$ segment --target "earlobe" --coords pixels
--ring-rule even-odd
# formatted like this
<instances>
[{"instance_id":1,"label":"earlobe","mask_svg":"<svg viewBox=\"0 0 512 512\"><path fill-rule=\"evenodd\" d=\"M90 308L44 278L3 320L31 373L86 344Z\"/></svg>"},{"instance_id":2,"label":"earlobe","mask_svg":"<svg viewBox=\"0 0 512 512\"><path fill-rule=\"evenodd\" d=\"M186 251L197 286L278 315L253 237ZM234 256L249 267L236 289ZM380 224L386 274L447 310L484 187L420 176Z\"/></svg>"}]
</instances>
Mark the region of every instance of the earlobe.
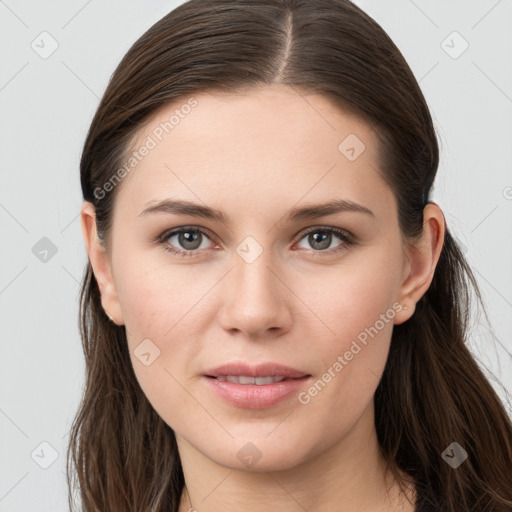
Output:
<instances>
[{"instance_id":1,"label":"earlobe","mask_svg":"<svg viewBox=\"0 0 512 512\"><path fill-rule=\"evenodd\" d=\"M395 316L395 324L398 325L408 320L414 313L416 304L427 291L431 285L436 267L444 244L445 228L445 219L442 211L436 203L430 203L425 206L423 214L423 234L420 240L409 248L407 252L407 273L405 279L400 288L398 302L403 306L401 311Z\"/></svg>"},{"instance_id":2,"label":"earlobe","mask_svg":"<svg viewBox=\"0 0 512 512\"><path fill-rule=\"evenodd\" d=\"M88 201L84 201L81 208L80 219L82 233L89 259L91 265L100 291L102 305L106 314L112 321L118 325L123 325L123 317L121 308L112 274L111 263L107 249L98 238L94 205Z\"/></svg>"}]
</instances>

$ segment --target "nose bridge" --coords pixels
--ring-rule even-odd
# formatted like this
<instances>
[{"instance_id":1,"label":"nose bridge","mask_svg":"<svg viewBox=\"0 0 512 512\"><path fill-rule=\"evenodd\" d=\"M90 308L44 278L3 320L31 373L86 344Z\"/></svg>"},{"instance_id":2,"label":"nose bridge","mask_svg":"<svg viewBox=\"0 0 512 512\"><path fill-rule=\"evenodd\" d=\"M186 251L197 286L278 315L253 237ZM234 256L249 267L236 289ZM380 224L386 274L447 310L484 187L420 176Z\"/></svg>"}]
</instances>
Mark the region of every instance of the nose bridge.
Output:
<instances>
[{"instance_id":1,"label":"nose bridge","mask_svg":"<svg viewBox=\"0 0 512 512\"><path fill-rule=\"evenodd\" d=\"M240 330L251 336L259 335L270 329L287 328L290 321L290 312L288 307L285 287L276 276L276 262L273 261L271 249L265 248L249 237L240 243L236 250L234 267L224 285L224 296L223 309L221 317L222 326L228 330Z\"/></svg>"}]
</instances>

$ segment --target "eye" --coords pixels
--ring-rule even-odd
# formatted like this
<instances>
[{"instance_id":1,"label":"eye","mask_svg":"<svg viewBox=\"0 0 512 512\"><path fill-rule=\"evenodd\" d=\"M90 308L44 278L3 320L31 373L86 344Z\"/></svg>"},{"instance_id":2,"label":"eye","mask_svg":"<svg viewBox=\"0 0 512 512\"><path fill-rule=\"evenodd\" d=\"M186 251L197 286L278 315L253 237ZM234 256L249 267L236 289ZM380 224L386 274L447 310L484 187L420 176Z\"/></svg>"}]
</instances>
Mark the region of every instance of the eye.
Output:
<instances>
[{"instance_id":1,"label":"eye","mask_svg":"<svg viewBox=\"0 0 512 512\"><path fill-rule=\"evenodd\" d=\"M189 227L180 227L164 233L158 240L166 251L182 256L192 256L193 254L201 249L207 249L210 245L204 241L209 240L206 232L202 229Z\"/></svg>"},{"instance_id":2,"label":"eye","mask_svg":"<svg viewBox=\"0 0 512 512\"><path fill-rule=\"evenodd\" d=\"M210 235L202 228L184 226L164 232L157 240L163 247L165 251L169 252L178 256L189 257L193 256L202 249L208 249L211 243ZM301 243L304 238L311 248L309 251L315 255L319 255L323 253L331 254L349 247L356 244L354 237L348 232L340 228L326 227L315 227L299 234ZM336 238L341 241L334 248L330 248L331 244Z\"/></svg>"},{"instance_id":3,"label":"eye","mask_svg":"<svg viewBox=\"0 0 512 512\"><path fill-rule=\"evenodd\" d=\"M350 246L355 245L355 241L350 233L342 229L330 227L316 227L300 234L301 238L301 241L305 239L314 252L325 252L332 253L346 248ZM336 237L342 242L337 245L332 250L328 250Z\"/></svg>"}]
</instances>

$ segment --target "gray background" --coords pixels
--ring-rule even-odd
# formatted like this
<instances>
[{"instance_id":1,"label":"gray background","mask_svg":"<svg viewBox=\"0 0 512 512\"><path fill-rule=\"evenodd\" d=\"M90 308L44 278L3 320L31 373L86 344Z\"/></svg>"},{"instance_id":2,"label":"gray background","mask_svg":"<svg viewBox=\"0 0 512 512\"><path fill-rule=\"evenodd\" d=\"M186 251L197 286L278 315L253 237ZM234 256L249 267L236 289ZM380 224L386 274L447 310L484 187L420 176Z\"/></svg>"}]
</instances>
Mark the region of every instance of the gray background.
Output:
<instances>
[{"instance_id":1,"label":"gray background","mask_svg":"<svg viewBox=\"0 0 512 512\"><path fill-rule=\"evenodd\" d=\"M79 402L84 370L77 323L77 294L86 258L78 218L81 201L78 161L88 126L111 73L128 48L146 29L181 2L157 0L101 1L68 0L42 1L0 0L0 136L0 224L2 229L0 277L1 338L0 377L0 511L67 511L67 490L65 486L65 455L70 425ZM434 117L441 144L441 164L432 197L444 210L449 227L462 243L484 293L492 327L476 320L470 346L481 362L497 376L494 385L503 398L501 383L512 392L512 170L512 30L512 0L435 0L357 0L357 4L377 20L401 49L422 87Z\"/></svg>"}]
</instances>

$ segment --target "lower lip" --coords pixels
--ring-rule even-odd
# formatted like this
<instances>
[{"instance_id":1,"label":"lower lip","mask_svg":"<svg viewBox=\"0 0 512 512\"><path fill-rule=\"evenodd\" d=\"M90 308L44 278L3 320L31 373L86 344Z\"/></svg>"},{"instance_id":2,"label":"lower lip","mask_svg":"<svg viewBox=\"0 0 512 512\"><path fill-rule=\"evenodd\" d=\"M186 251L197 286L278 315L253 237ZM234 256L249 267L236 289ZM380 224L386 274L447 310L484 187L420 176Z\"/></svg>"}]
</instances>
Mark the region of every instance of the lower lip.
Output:
<instances>
[{"instance_id":1,"label":"lower lip","mask_svg":"<svg viewBox=\"0 0 512 512\"><path fill-rule=\"evenodd\" d=\"M309 378L309 376L296 379L290 379L275 383L262 385L242 384L234 383L226 381L219 381L218 379L204 376L206 383L212 391L229 403L239 408L252 409L264 409L278 404L289 398L293 395L299 392Z\"/></svg>"}]
</instances>

